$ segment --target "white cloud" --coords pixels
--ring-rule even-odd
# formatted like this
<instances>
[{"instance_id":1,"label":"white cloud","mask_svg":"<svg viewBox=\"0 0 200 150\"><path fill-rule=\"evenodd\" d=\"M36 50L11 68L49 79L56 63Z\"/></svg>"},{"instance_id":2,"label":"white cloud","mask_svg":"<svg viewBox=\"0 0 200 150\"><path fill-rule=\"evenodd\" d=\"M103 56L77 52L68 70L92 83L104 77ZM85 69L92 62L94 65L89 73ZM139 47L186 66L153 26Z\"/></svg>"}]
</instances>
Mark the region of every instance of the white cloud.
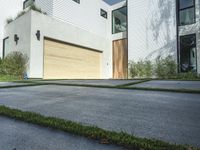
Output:
<instances>
[{"instance_id":1,"label":"white cloud","mask_svg":"<svg viewBox=\"0 0 200 150\"><path fill-rule=\"evenodd\" d=\"M17 13L21 10L23 10L23 0L0 0L0 58L2 55L2 46L3 38L4 26L6 22L6 19L10 17L15 17Z\"/></svg>"}]
</instances>

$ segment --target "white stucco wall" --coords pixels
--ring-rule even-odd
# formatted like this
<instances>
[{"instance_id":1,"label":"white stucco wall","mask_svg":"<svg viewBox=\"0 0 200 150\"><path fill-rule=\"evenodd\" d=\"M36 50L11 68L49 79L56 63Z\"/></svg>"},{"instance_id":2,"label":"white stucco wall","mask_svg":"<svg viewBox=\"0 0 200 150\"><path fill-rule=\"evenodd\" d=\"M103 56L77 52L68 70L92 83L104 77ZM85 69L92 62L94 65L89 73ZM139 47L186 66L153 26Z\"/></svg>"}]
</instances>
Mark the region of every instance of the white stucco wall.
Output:
<instances>
[{"instance_id":1,"label":"white stucco wall","mask_svg":"<svg viewBox=\"0 0 200 150\"><path fill-rule=\"evenodd\" d=\"M16 16L16 15L23 7L23 0L0 0L0 57L2 57L3 46L4 30L4 26L6 25L6 21L8 18L12 18Z\"/></svg>"},{"instance_id":2,"label":"white stucco wall","mask_svg":"<svg viewBox=\"0 0 200 150\"><path fill-rule=\"evenodd\" d=\"M103 75L102 73L102 78L111 78L112 76L111 66L112 64L111 55L112 53L111 48L112 50L110 39L99 36L91 32L86 31L80 28L73 26L72 25L55 19L49 16L43 15L37 12L31 10L31 55L30 53L31 59L30 68L31 72L30 73L30 77L38 78L42 78L43 76L43 38L46 37L63 41L74 44L83 46L94 49L99 50L103 52L103 60L102 69ZM37 30L41 30L41 40L39 41L37 40L35 35Z\"/></svg>"},{"instance_id":3,"label":"white stucco wall","mask_svg":"<svg viewBox=\"0 0 200 150\"><path fill-rule=\"evenodd\" d=\"M160 55L163 56L171 55L177 58L177 44L176 40L177 36L176 27L176 5L175 0L128 0L128 40L129 56L129 60L137 61L141 59L148 59L153 60Z\"/></svg>"},{"instance_id":4,"label":"white stucco wall","mask_svg":"<svg viewBox=\"0 0 200 150\"><path fill-rule=\"evenodd\" d=\"M29 59L29 63L31 61L30 58L30 41L31 23L31 13L29 12L27 13L9 24L5 26L4 33L4 38L9 37L9 46L8 51L5 52L5 56L11 52L14 51L19 51L26 55ZM19 38L18 43L17 45L15 41L14 40L14 36L16 33ZM28 65L27 71L28 75L30 72L29 68L30 66Z\"/></svg>"}]
</instances>

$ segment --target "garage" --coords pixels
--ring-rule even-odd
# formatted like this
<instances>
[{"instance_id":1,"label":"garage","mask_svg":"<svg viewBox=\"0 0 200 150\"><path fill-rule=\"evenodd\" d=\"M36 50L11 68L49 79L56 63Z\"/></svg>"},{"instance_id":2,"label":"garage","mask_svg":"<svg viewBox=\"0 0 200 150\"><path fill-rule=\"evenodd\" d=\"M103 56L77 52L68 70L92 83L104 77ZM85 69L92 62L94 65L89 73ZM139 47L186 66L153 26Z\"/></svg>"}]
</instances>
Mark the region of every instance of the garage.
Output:
<instances>
[{"instance_id":1,"label":"garage","mask_svg":"<svg viewBox=\"0 0 200 150\"><path fill-rule=\"evenodd\" d=\"M50 39L44 39L44 65L43 78L46 79L100 79L101 77L101 70L102 56L102 52L100 51L95 50L83 47L54 40Z\"/></svg>"}]
</instances>

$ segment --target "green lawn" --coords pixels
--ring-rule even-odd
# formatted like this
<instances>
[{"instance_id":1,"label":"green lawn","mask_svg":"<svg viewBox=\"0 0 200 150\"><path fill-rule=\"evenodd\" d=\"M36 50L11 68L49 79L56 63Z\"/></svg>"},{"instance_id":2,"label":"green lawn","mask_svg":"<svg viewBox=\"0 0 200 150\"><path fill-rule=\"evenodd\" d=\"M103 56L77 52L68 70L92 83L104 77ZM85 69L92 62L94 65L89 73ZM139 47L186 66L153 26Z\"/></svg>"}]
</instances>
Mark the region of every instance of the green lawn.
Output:
<instances>
[{"instance_id":1,"label":"green lawn","mask_svg":"<svg viewBox=\"0 0 200 150\"><path fill-rule=\"evenodd\" d=\"M0 82L4 82L13 81L19 80L19 77L7 75L0 75Z\"/></svg>"}]
</instances>

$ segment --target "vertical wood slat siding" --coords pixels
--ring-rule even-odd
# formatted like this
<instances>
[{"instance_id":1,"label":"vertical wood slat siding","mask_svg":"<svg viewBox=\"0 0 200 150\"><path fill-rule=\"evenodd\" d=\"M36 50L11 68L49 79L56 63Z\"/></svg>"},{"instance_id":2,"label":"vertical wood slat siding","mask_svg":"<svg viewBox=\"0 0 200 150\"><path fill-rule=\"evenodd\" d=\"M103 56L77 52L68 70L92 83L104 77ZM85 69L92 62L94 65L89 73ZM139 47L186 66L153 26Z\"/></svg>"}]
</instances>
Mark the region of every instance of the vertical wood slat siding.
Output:
<instances>
[{"instance_id":1,"label":"vertical wood slat siding","mask_svg":"<svg viewBox=\"0 0 200 150\"><path fill-rule=\"evenodd\" d=\"M123 39L121 40L113 41L113 78L116 79L127 79L128 75L128 46L127 39Z\"/></svg>"},{"instance_id":2,"label":"vertical wood slat siding","mask_svg":"<svg viewBox=\"0 0 200 150\"><path fill-rule=\"evenodd\" d=\"M100 79L101 77L101 65L102 53L100 52L89 50L89 49L76 46L67 44L65 44L55 41L45 39L44 44L44 79Z\"/></svg>"}]
</instances>

